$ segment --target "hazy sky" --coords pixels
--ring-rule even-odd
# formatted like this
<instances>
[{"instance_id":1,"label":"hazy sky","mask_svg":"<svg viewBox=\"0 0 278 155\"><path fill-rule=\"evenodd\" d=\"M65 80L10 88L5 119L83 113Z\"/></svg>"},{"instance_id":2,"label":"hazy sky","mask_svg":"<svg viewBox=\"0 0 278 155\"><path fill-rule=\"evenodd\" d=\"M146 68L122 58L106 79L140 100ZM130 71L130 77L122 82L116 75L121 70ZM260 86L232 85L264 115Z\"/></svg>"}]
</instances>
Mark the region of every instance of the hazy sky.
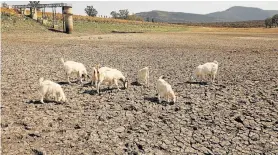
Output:
<instances>
[{"instance_id":1,"label":"hazy sky","mask_svg":"<svg viewBox=\"0 0 278 155\"><path fill-rule=\"evenodd\" d=\"M134 13L155 10L168 11L179 12L192 13L205 14L218 11L223 11L233 6L240 6L257 7L266 10L278 10L278 1L268 1L270 2L262 1L253 1L255 2L249 1L210 1L212 2L206 1L167 1L147 1L149 2L143 1L110 1L112 2L104 1L70 2L64 1L60 1L64 3L68 3L72 4L73 8L73 13L76 14L85 15L84 9L88 5L93 5L96 10L98 11L98 15L106 15L110 16L110 11L117 11L121 9L128 9L130 13ZM22 2L10 1L6 3L10 5L15 5L28 4L28 1ZM60 3L57 1L53 2L49 1L41 1L42 4L53 3ZM61 9L57 9L57 12L61 12Z\"/></svg>"}]
</instances>

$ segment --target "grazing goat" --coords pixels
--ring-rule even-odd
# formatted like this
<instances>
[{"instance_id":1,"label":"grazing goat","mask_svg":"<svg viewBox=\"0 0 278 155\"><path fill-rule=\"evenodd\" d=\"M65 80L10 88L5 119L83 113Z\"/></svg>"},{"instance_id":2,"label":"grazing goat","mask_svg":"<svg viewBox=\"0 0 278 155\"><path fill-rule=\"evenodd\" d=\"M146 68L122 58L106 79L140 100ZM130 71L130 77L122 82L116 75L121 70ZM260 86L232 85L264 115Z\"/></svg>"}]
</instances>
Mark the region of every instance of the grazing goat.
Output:
<instances>
[{"instance_id":1,"label":"grazing goat","mask_svg":"<svg viewBox=\"0 0 278 155\"><path fill-rule=\"evenodd\" d=\"M175 104L176 100L176 96L173 90L172 89L171 85L168 83L163 79L162 80L163 76L160 76L158 80L157 81L158 100L160 104L161 102L161 97L166 97L168 104L170 101L171 98Z\"/></svg>"},{"instance_id":2,"label":"grazing goat","mask_svg":"<svg viewBox=\"0 0 278 155\"><path fill-rule=\"evenodd\" d=\"M144 83L145 85L145 86L149 87L149 67L144 67L146 68L143 68L138 71L137 80L137 81L139 84Z\"/></svg>"},{"instance_id":3,"label":"grazing goat","mask_svg":"<svg viewBox=\"0 0 278 155\"><path fill-rule=\"evenodd\" d=\"M205 80L205 77L209 76L212 82L214 82L218 69L218 62L216 61L212 61L214 62L209 62L202 65L200 65L195 69L194 74L195 78L201 79L201 81Z\"/></svg>"},{"instance_id":4,"label":"grazing goat","mask_svg":"<svg viewBox=\"0 0 278 155\"><path fill-rule=\"evenodd\" d=\"M72 61L66 61L66 63L62 57L61 60L61 61L63 64L66 72L67 78L68 83L71 84L70 80L69 79L69 78L72 73L76 73L77 75L80 80L81 84L83 83L82 79L84 76L85 81L87 76L89 79L88 73L87 75L87 71L84 65L81 63L76 62Z\"/></svg>"},{"instance_id":5,"label":"grazing goat","mask_svg":"<svg viewBox=\"0 0 278 155\"><path fill-rule=\"evenodd\" d=\"M112 68L107 67L103 67L99 68L100 65L95 66L97 67L93 67L92 80L91 84L92 86L94 82L95 86L96 89L97 87L98 76L99 72L104 72L106 70L112 70ZM98 67L98 71L97 69Z\"/></svg>"},{"instance_id":6,"label":"grazing goat","mask_svg":"<svg viewBox=\"0 0 278 155\"><path fill-rule=\"evenodd\" d=\"M124 87L124 88L128 88L128 80L123 76L122 72L116 69L109 68L107 67L101 67L100 69L98 65L97 67L93 69L95 70L96 74L94 74L95 82L96 80L96 88L98 93L100 93L100 85L103 83L107 83L109 84L109 88L114 84L116 85L118 90L119 90L118 81L119 80L123 83Z\"/></svg>"},{"instance_id":7,"label":"grazing goat","mask_svg":"<svg viewBox=\"0 0 278 155\"><path fill-rule=\"evenodd\" d=\"M43 103L44 103L43 99L45 98L49 99L49 97L54 97L54 100L58 102L66 102L66 98L64 93L62 87L58 84L49 80L44 80L44 79L42 76L39 80L40 89L39 89L41 96L40 102Z\"/></svg>"}]
</instances>

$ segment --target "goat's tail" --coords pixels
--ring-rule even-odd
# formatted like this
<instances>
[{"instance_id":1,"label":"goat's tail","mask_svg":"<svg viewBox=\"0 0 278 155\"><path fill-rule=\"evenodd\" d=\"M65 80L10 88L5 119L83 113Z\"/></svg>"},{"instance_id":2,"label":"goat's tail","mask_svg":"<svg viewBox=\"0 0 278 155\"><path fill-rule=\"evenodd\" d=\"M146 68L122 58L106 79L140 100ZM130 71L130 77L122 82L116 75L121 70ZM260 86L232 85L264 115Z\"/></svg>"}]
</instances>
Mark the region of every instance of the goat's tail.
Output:
<instances>
[{"instance_id":1,"label":"goat's tail","mask_svg":"<svg viewBox=\"0 0 278 155\"><path fill-rule=\"evenodd\" d=\"M158 78L161 79L164 77L164 76L163 75Z\"/></svg>"},{"instance_id":2,"label":"goat's tail","mask_svg":"<svg viewBox=\"0 0 278 155\"><path fill-rule=\"evenodd\" d=\"M64 59L62 58L60 59L63 64L64 64Z\"/></svg>"},{"instance_id":3,"label":"goat's tail","mask_svg":"<svg viewBox=\"0 0 278 155\"><path fill-rule=\"evenodd\" d=\"M44 80L44 78L42 76L39 80L39 84L42 85L42 83Z\"/></svg>"}]
</instances>

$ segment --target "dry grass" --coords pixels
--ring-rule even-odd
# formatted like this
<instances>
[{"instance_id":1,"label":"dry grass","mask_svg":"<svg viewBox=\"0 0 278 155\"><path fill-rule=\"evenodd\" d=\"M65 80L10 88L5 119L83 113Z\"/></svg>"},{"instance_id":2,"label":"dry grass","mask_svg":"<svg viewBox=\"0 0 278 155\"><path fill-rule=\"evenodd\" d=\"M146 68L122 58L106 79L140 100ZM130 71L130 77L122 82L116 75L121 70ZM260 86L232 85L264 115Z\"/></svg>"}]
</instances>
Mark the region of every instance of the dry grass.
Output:
<instances>
[{"instance_id":1,"label":"dry grass","mask_svg":"<svg viewBox=\"0 0 278 155\"><path fill-rule=\"evenodd\" d=\"M205 27L193 26L189 26L189 31L194 32L223 32L240 33L278 33L278 28L270 28L272 29L268 28L236 28L220 27Z\"/></svg>"},{"instance_id":2,"label":"dry grass","mask_svg":"<svg viewBox=\"0 0 278 155\"><path fill-rule=\"evenodd\" d=\"M129 32L193 32L195 33L199 32L204 33L202 32L215 33L278 33L278 28L240 28L218 27L213 27L191 26L181 25L162 23L155 23L140 21L135 21L107 18L93 17L77 15L73 15L74 23L74 31L78 33L110 33L114 31ZM2 13L8 13L13 16L15 15L20 16L14 9L0 8ZM3 32L6 32L6 25L13 25L7 29L13 29L17 26L21 24L11 24L8 22L3 22L3 28L4 26ZM57 16L59 28L57 29L62 30L62 14L58 13ZM51 22L52 18L52 13L46 12L47 17ZM38 12L39 19L42 15L42 13ZM23 29L24 26L20 26L20 29ZM29 14L29 10L27 10L27 14ZM26 26L28 30L28 25L26 25ZM17 22L20 23L22 22Z\"/></svg>"}]
</instances>

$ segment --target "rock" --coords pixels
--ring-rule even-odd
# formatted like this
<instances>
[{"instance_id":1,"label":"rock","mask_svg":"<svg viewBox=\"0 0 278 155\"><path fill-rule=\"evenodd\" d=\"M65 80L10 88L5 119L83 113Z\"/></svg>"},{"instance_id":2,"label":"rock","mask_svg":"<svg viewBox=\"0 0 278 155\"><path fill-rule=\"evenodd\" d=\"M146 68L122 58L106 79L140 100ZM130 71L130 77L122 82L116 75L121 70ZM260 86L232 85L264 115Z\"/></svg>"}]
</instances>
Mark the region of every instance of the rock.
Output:
<instances>
[{"instance_id":1,"label":"rock","mask_svg":"<svg viewBox=\"0 0 278 155\"><path fill-rule=\"evenodd\" d=\"M81 129L80 125L78 124L76 124L74 128L75 129Z\"/></svg>"},{"instance_id":2,"label":"rock","mask_svg":"<svg viewBox=\"0 0 278 155\"><path fill-rule=\"evenodd\" d=\"M125 128L126 127L118 127L120 128L116 128L114 131L119 133L124 132Z\"/></svg>"},{"instance_id":3,"label":"rock","mask_svg":"<svg viewBox=\"0 0 278 155\"><path fill-rule=\"evenodd\" d=\"M251 140L256 141L258 141L260 137L258 137L260 136L256 133L251 132L249 136Z\"/></svg>"},{"instance_id":4,"label":"rock","mask_svg":"<svg viewBox=\"0 0 278 155\"><path fill-rule=\"evenodd\" d=\"M234 120L239 123L242 123L243 125L243 120L241 116L237 116L237 118L236 116Z\"/></svg>"},{"instance_id":5,"label":"rock","mask_svg":"<svg viewBox=\"0 0 278 155\"><path fill-rule=\"evenodd\" d=\"M32 137L41 137L40 133L37 131L33 132L35 133L29 133L28 135Z\"/></svg>"},{"instance_id":6,"label":"rock","mask_svg":"<svg viewBox=\"0 0 278 155\"><path fill-rule=\"evenodd\" d=\"M32 151L33 151L35 155L46 155L45 151L43 151L36 149L32 149Z\"/></svg>"}]
</instances>

